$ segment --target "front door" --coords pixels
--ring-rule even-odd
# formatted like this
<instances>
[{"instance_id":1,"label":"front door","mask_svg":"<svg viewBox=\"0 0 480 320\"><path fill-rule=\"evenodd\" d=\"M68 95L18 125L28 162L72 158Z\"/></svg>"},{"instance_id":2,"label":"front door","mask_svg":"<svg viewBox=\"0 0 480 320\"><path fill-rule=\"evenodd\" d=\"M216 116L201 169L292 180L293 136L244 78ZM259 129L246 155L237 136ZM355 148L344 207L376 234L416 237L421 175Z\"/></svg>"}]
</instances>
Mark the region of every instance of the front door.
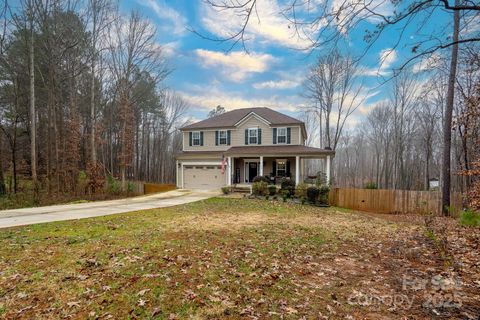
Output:
<instances>
[{"instance_id":1,"label":"front door","mask_svg":"<svg viewBox=\"0 0 480 320\"><path fill-rule=\"evenodd\" d=\"M239 183L241 182L240 177L240 168L237 167L235 171L235 179L234 183Z\"/></svg>"},{"instance_id":2,"label":"front door","mask_svg":"<svg viewBox=\"0 0 480 320\"><path fill-rule=\"evenodd\" d=\"M258 167L256 162L249 162L248 171L248 182L252 182L255 176L256 177L258 174Z\"/></svg>"}]
</instances>

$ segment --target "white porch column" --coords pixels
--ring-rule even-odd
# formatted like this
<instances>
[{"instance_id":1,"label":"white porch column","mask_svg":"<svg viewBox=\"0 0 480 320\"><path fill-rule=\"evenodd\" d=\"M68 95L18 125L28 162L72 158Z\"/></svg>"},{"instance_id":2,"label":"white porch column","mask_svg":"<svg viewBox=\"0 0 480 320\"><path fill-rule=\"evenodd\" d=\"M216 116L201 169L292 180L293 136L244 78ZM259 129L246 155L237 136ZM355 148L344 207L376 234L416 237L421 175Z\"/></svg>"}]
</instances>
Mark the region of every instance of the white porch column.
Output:
<instances>
[{"instance_id":1,"label":"white porch column","mask_svg":"<svg viewBox=\"0 0 480 320\"><path fill-rule=\"evenodd\" d=\"M263 156L260 156L259 171L259 176L263 176Z\"/></svg>"},{"instance_id":2,"label":"white porch column","mask_svg":"<svg viewBox=\"0 0 480 320\"><path fill-rule=\"evenodd\" d=\"M231 184L232 172L232 159L233 158L229 157L227 159L227 184L229 187L232 183Z\"/></svg>"},{"instance_id":3,"label":"white porch column","mask_svg":"<svg viewBox=\"0 0 480 320\"><path fill-rule=\"evenodd\" d=\"M330 155L327 155L326 160L326 180L327 186L330 182Z\"/></svg>"},{"instance_id":4,"label":"white porch column","mask_svg":"<svg viewBox=\"0 0 480 320\"><path fill-rule=\"evenodd\" d=\"M233 179L235 172L234 157L232 157L231 160L231 165L230 184L233 185L234 183Z\"/></svg>"},{"instance_id":5,"label":"white porch column","mask_svg":"<svg viewBox=\"0 0 480 320\"><path fill-rule=\"evenodd\" d=\"M296 156L295 169L295 182L297 186L300 182L300 157L298 156Z\"/></svg>"}]
</instances>

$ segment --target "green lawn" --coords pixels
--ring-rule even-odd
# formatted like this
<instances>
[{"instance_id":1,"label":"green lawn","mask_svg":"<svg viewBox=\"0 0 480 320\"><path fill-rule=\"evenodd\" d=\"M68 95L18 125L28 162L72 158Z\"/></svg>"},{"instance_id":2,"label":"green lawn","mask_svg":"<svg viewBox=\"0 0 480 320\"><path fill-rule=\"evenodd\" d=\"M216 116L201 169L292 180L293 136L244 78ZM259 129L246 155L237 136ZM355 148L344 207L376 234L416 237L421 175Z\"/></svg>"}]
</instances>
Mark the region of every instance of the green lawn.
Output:
<instances>
[{"instance_id":1,"label":"green lawn","mask_svg":"<svg viewBox=\"0 0 480 320\"><path fill-rule=\"evenodd\" d=\"M348 318L387 319L405 317L428 318L438 312L455 317L472 310L468 293L461 308L437 309L422 306L424 293L401 288L404 274L427 278L433 273L453 269L441 260L420 224L331 208L327 209L285 203L242 199L214 198L209 200L176 207L144 211L79 221L60 222L0 230L0 318L47 319L65 318L84 319L203 319L284 318L289 319ZM380 296L396 293L416 297L411 309L396 305L396 311L387 303L360 303L359 295ZM465 282L475 282L474 278L464 278Z\"/></svg>"}]
</instances>

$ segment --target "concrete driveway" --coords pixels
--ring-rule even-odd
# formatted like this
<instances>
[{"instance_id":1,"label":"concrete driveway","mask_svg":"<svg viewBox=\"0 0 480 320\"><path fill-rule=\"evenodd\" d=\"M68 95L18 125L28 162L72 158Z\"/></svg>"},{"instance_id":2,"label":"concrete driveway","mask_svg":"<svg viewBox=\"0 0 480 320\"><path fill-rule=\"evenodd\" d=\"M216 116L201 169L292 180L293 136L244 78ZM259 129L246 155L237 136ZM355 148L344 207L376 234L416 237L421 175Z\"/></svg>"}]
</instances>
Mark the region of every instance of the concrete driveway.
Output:
<instances>
[{"instance_id":1,"label":"concrete driveway","mask_svg":"<svg viewBox=\"0 0 480 320\"><path fill-rule=\"evenodd\" d=\"M168 192L144 196L116 200L102 201L78 204L55 205L51 206L5 210L0 210L0 228L4 228L25 225L57 221L71 220L109 215L140 210L168 207L203 200L220 194L220 192L214 191L202 191L174 190Z\"/></svg>"}]
</instances>

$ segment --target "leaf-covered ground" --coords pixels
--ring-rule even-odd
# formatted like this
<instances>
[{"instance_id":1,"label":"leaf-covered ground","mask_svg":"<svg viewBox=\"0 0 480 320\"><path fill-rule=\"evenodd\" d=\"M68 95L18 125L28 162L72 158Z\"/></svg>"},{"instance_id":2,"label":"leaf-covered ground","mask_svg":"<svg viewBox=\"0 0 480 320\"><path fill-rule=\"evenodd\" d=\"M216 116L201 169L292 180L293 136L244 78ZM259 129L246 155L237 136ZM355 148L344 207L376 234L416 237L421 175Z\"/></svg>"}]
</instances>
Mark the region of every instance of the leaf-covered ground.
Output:
<instances>
[{"instance_id":1,"label":"leaf-covered ground","mask_svg":"<svg viewBox=\"0 0 480 320\"><path fill-rule=\"evenodd\" d=\"M258 200L214 198L209 200L176 207L138 212L85 220L54 223L0 230L0 318L13 319L146 319L374 319L477 318L480 313L479 229L462 228L452 219L435 221L436 225L448 226L444 229L426 228L420 216L391 216L356 213L334 208L328 209Z\"/></svg>"}]
</instances>

